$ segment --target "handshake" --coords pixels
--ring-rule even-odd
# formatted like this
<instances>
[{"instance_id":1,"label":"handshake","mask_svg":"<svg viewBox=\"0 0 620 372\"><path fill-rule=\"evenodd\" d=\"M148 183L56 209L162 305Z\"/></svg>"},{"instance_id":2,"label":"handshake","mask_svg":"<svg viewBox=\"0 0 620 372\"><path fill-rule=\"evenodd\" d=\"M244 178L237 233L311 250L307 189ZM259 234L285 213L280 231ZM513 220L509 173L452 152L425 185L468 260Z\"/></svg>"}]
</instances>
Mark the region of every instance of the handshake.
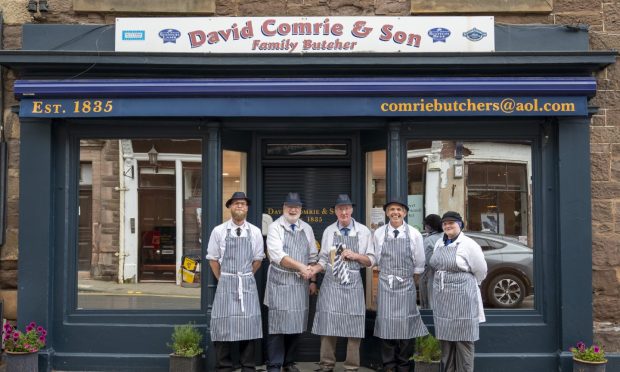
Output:
<instances>
[{"instance_id":1,"label":"handshake","mask_svg":"<svg viewBox=\"0 0 620 372\"><path fill-rule=\"evenodd\" d=\"M298 273L303 279L307 280L310 280L311 278L322 270L321 266L317 264L312 264L310 265L302 265L302 266L299 271L298 269Z\"/></svg>"}]
</instances>

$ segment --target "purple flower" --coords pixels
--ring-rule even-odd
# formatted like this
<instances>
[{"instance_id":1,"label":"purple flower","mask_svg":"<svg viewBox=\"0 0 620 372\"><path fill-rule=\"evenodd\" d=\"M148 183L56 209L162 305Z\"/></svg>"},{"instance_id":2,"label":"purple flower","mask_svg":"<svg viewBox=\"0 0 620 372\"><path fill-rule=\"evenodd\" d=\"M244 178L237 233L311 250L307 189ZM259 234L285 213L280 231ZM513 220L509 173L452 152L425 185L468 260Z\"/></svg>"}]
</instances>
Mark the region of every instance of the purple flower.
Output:
<instances>
[{"instance_id":1,"label":"purple flower","mask_svg":"<svg viewBox=\"0 0 620 372\"><path fill-rule=\"evenodd\" d=\"M34 328L35 327L31 327L30 325L26 327L26 332L29 332L33 330Z\"/></svg>"},{"instance_id":2,"label":"purple flower","mask_svg":"<svg viewBox=\"0 0 620 372\"><path fill-rule=\"evenodd\" d=\"M36 326L37 326L35 322L31 322L28 326L32 328L36 328Z\"/></svg>"},{"instance_id":3,"label":"purple flower","mask_svg":"<svg viewBox=\"0 0 620 372\"><path fill-rule=\"evenodd\" d=\"M45 336L40 336L39 339L41 342L45 343L46 339Z\"/></svg>"},{"instance_id":4,"label":"purple flower","mask_svg":"<svg viewBox=\"0 0 620 372\"><path fill-rule=\"evenodd\" d=\"M16 331L16 332L13 333L13 338L16 342L19 339L20 333Z\"/></svg>"},{"instance_id":5,"label":"purple flower","mask_svg":"<svg viewBox=\"0 0 620 372\"><path fill-rule=\"evenodd\" d=\"M42 331L43 333L44 329L42 326L39 326L35 329L37 329L37 332L41 333Z\"/></svg>"},{"instance_id":6,"label":"purple flower","mask_svg":"<svg viewBox=\"0 0 620 372\"><path fill-rule=\"evenodd\" d=\"M600 349L599 346L595 345L593 345L593 349L595 353L600 353Z\"/></svg>"},{"instance_id":7,"label":"purple flower","mask_svg":"<svg viewBox=\"0 0 620 372\"><path fill-rule=\"evenodd\" d=\"M46 330L42 330L41 334L43 335L41 336L46 336L47 335L47 331Z\"/></svg>"},{"instance_id":8,"label":"purple flower","mask_svg":"<svg viewBox=\"0 0 620 372\"><path fill-rule=\"evenodd\" d=\"M577 343L577 347L581 352L585 351L586 347L585 343L584 343L581 341Z\"/></svg>"}]
</instances>

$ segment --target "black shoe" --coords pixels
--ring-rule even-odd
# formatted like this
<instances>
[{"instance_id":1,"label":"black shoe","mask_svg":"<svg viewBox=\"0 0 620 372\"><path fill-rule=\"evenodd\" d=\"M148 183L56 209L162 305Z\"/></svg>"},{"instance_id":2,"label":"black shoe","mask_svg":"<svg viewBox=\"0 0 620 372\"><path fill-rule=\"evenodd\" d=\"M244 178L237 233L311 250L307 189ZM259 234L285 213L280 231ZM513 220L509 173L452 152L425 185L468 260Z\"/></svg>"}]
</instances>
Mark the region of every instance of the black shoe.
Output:
<instances>
[{"instance_id":1,"label":"black shoe","mask_svg":"<svg viewBox=\"0 0 620 372\"><path fill-rule=\"evenodd\" d=\"M298 366L294 365L295 364L284 367L283 371L286 372L301 372L297 367Z\"/></svg>"}]
</instances>

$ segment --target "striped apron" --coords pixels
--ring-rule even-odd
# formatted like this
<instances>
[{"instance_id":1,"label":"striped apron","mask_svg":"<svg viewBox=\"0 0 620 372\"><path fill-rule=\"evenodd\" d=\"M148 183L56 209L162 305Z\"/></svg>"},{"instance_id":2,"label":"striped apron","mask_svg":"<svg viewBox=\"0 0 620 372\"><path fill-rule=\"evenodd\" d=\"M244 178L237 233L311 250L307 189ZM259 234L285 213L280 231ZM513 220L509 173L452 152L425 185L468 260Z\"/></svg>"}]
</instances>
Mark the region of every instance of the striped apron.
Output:
<instances>
[{"instance_id":1,"label":"striped apron","mask_svg":"<svg viewBox=\"0 0 620 372\"><path fill-rule=\"evenodd\" d=\"M302 333L306 330L308 321L309 297L308 282L299 275L296 270L289 269L272 262L268 272L266 295L267 299L266 304L269 308L268 314L269 334L297 334ZM295 232L284 230L283 250L293 259L304 264L308 264L309 254L309 243L304 232L300 230Z\"/></svg>"},{"instance_id":2,"label":"striped apron","mask_svg":"<svg viewBox=\"0 0 620 372\"><path fill-rule=\"evenodd\" d=\"M426 335L428 331L423 322L416 303L416 288L414 280L414 263L411 254L409 230L405 229L406 239L397 239L387 234L387 224L381 252L379 282L377 300L377 313L374 332L375 336L384 339L410 339Z\"/></svg>"},{"instance_id":3,"label":"striped apron","mask_svg":"<svg viewBox=\"0 0 620 372\"><path fill-rule=\"evenodd\" d=\"M221 272L214 299L210 325L212 341L233 341L257 339L262 338L262 327L260 307L256 283L252 272L253 252L250 236L244 237L233 237L228 228L226 239L226 247L221 265Z\"/></svg>"},{"instance_id":4,"label":"striped apron","mask_svg":"<svg viewBox=\"0 0 620 372\"><path fill-rule=\"evenodd\" d=\"M434 252L430 262L431 267L436 271L433 283L433 315L437 339L447 341L475 341L479 339L478 300L478 288L476 280L472 273L463 271L457 266L456 257L458 243L437 248Z\"/></svg>"},{"instance_id":5,"label":"striped apron","mask_svg":"<svg viewBox=\"0 0 620 372\"><path fill-rule=\"evenodd\" d=\"M341 284L339 279L334 276L331 263L328 262L324 279L321 286L312 330L314 334L325 336L349 337L364 338L365 328L365 309L364 294L359 263L353 261L349 261L350 284ZM333 244L337 245L341 243L356 253L359 253L359 242L357 236L344 236L334 233Z\"/></svg>"}]
</instances>

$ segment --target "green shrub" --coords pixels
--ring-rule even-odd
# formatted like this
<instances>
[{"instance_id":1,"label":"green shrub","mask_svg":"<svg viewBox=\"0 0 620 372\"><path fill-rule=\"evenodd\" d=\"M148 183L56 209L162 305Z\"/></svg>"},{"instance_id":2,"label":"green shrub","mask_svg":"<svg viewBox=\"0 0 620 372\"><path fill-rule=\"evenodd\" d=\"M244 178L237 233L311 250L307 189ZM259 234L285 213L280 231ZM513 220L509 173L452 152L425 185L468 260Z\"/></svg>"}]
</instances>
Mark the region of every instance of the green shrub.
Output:
<instances>
[{"instance_id":1,"label":"green shrub","mask_svg":"<svg viewBox=\"0 0 620 372\"><path fill-rule=\"evenodd\" d=\"M441 357L441 350L439 341L432 335L430 334L423 337L416 338L415 353L413 357L414 361L429 363L436 362L440 361Z\"/></svg>"},{"instance_id":2,"label":"green shrub","mask_svg":"<svg viewBox=\"0 0 620 372\"><path fill-rule=\"evenodd\" d=\"M202 335L199 330L195 327L193 323L187 323L189 324L175 326L172 336L172 344L167 345L172 348L174 354L178 356L191 357L201 354L203 350L200 346Z\"/></svg>"}]
</instances>

